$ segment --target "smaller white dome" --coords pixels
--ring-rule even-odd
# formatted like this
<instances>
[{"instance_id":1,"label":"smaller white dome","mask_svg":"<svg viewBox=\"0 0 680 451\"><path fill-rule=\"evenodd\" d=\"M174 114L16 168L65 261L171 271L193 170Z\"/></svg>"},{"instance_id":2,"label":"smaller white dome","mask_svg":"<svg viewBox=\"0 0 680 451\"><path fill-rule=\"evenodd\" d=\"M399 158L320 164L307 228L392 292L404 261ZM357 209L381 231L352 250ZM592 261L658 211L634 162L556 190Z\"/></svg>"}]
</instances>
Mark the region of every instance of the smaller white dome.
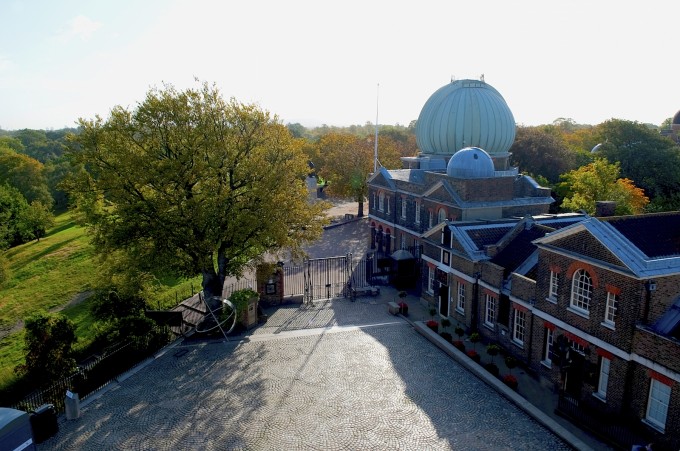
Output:
<instances>
[{"instance_id":1,"label":"smaller white dome","mask_svg":"<svg viewBox=\"0 0 680 451\"><path fill-rule=\"evenodd\" d=\"M494 177L495 171L493 161L489 154L481 148L475 147L467 147L460 150L453 155L449 161L447 167L447 175L451 177L467 179L472 178L489 178Z\"/></svg>"}]
</instances>

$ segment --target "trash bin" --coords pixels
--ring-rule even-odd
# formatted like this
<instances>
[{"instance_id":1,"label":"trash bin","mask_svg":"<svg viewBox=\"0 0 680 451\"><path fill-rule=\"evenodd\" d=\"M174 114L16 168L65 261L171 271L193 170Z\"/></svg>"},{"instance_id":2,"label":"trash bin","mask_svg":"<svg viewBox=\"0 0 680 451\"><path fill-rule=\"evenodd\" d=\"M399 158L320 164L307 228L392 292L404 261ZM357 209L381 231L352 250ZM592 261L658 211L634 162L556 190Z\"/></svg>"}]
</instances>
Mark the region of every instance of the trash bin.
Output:
<instances>
[{"instance_id":1,"label":"trash bin","mask_svg":"<svg viewBox=\"0 0 680 451\"><path fill-rule=\"evenodd\" d=\"M57 415L56 410L53 404L44 404L34 411L31 415L30 419L34 442L36 443L40 443L55 435L58 431Z\"/></svg>"},{"instance_id":2,"label":"trash bin","mask_svg":"<svg viewBox=\"0 0 680 451\"><path fill-rule=\"evenodd\" d=\"M79 395L68 390L67 389L65 400L65 415L67 420L74 420L80 418L80 406Z\"/></svg>"}]
</instances>

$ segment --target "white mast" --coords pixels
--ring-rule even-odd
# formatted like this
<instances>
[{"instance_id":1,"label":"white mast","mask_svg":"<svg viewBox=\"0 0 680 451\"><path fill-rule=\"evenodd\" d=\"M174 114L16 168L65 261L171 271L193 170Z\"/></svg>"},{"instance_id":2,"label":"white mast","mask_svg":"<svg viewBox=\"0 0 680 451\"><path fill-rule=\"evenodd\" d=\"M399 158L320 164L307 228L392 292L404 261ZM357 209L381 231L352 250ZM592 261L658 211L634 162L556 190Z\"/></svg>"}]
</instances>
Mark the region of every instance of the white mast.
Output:
<instances>
[{"instance_id":1,"label":"white mast","mask_svg":"<svg viewBox=\"0 0 680 451\"><path fill-rule=\"evenodd\" d=\"M374 173L377 172L378 164L378 116L379 94L379 83L377 84L376 105L376 115L375 132L374 155Z\"/></svg>"}]
</instances>

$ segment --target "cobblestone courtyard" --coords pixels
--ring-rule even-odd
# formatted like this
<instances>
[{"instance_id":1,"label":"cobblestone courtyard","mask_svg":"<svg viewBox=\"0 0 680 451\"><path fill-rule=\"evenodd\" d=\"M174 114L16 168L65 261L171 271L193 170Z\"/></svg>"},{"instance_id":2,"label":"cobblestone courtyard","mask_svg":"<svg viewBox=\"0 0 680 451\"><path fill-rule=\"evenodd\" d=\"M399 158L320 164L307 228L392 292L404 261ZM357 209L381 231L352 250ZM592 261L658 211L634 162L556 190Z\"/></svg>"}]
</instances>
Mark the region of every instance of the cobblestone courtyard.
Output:
<instances>
[{"instance_id":1,"label":"cobblestone courtyard","mask_svg":"<svg viewBox=\"0 0 680 451\"><path fill-rule=\"evenodd\" d=\"M565 443L424 339L405 320L387 314L384 303L338 300L304 308L280 308L247 341L188 341L167 350L152 363L116 384L83 407L81 419L61 422L58 435L40 445L39 449L129 450L178 449L327 450L446 449L570 449Z\"/></svg>"}]
</instances>

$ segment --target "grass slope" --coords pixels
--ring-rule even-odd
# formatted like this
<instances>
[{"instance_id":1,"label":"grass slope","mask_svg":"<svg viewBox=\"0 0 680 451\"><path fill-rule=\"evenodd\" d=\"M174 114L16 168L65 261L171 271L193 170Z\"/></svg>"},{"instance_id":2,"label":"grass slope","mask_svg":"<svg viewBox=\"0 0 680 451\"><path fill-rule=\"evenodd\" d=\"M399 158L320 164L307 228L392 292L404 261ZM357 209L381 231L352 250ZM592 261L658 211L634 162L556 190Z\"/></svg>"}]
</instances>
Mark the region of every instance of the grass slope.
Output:
<instances>
[{"instance_id":1,"label":"grass slope","mask_svg":"<svg viewBox=\"0 0 680 451\"><path fill-rule=\"evenodd\" d=\"M68 211L56 217L55 225L44 238L8 250L5 255L9 263L10 277L0 288L0 367L0 387L4 387L14 379L14 367L24 361L24 335L21 326L23 320L35 311L59 311L76 323L79 348L88 345L93 339L93 319L90 313L90 302L86 299L80 302L94 286L97 273L98 261L84 228L77 225ZM179 301L192 295L191 290L200 290L200 277L188 280L162 276L155 297L148 302L152 308L171 308Z\"/></svg>"}]
</instances>

